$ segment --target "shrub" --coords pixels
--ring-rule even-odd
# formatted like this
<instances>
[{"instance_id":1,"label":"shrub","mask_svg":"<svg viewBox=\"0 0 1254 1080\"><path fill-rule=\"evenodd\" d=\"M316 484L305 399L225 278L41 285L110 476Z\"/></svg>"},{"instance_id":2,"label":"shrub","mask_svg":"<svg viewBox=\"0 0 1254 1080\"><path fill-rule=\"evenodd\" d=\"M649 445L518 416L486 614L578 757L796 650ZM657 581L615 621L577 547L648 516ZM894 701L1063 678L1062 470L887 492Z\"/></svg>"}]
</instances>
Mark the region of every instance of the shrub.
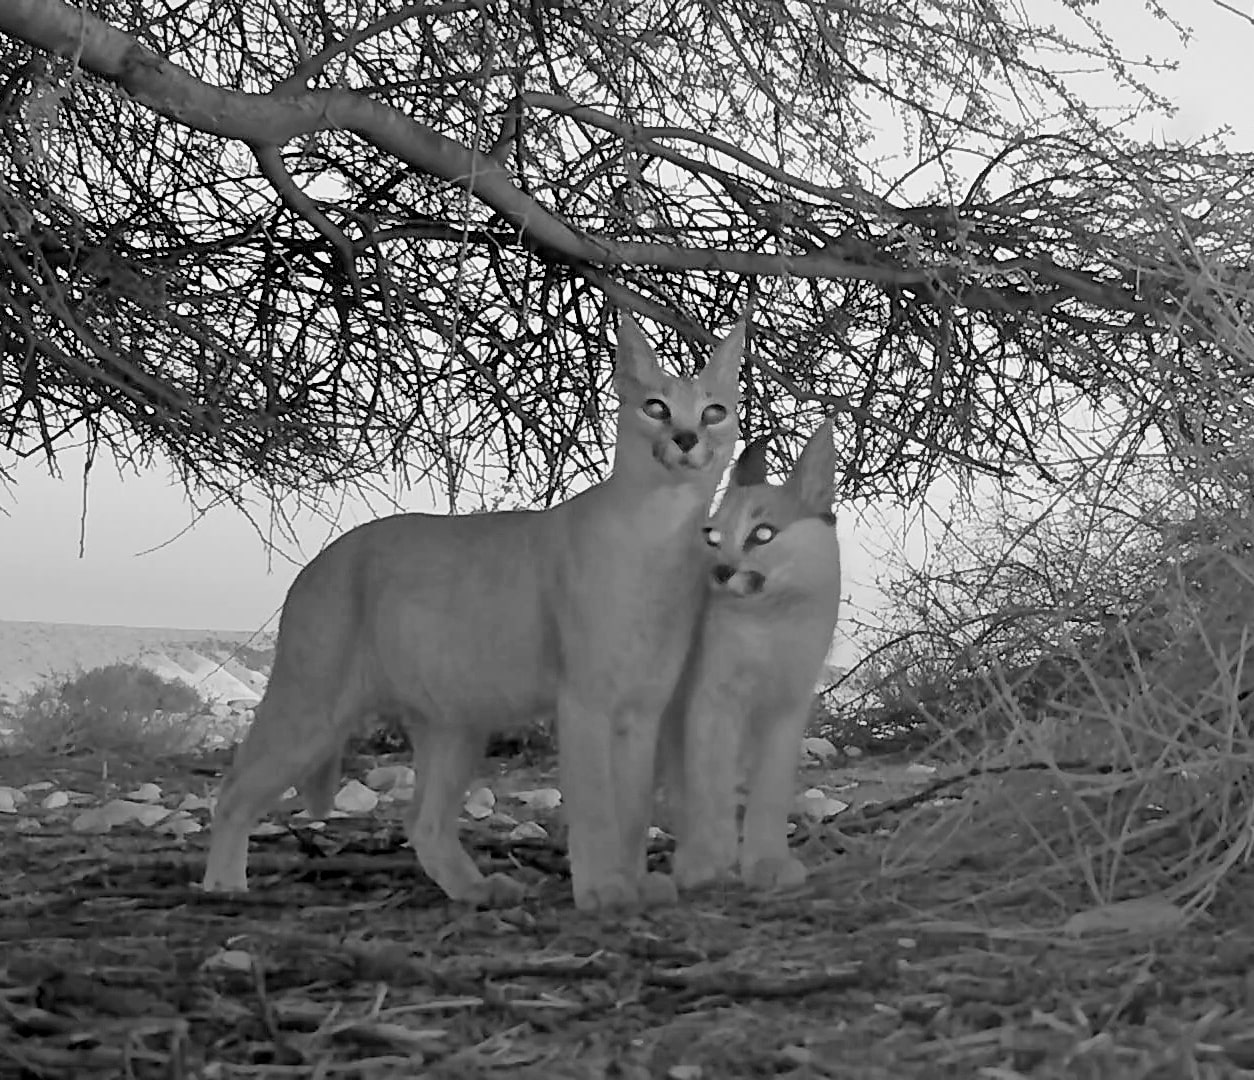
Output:
<instances>
[{"instance_id":1,"label":"shrub","mask_svg":"<svg viewBox=\"0 0 1254 1080\"><path fill-rule=\"evenodd\" d=\"M169 680L137 664L117 663L71 675L54 677L23 696L13 710L11 721L12 739L18 749L54 753L85 751L135 752L151 756L191 749L202 739L203 728L190 722L192 717L205 712L207 705L194 689L178 681Z\"/></svg>"},{"instance_id":2,"label":"shrub","mask_svg":"<svg viewBox=\"0 0 1254 1080\"><path fill-rule=\"evenodd\" d=\"M1114 479L1096 487L1078 482L1038 503L1008 496L961 507L929 549L929 565L889 581L885 615L853 680L862 695L861 725L912 731L928 740L927 754L953 760L952 802L912 808L882 856L886 872L899 876L912 867L929 870L979 849L983 864L1073 902L1100 903L1171 889L1172 898L1207 903L1222 879L1249 858L1254 781L1254 639L1248 614L1254 607L1254 487L1149 462L1138 472L1123 462ZM1254 477L1254 453L1227 463Z\"/></svg>"}]
</instances>

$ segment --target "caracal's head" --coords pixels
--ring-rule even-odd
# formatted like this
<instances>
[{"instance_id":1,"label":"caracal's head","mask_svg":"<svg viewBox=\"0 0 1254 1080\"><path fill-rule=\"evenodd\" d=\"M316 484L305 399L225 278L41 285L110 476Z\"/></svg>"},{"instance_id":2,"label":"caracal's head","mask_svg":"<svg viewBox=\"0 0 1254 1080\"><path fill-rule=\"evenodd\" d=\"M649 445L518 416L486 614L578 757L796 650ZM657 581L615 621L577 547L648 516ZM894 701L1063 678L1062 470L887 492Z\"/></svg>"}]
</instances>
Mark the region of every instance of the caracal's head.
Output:
<instances>
[{"instance_id":1,"label":"caracal's head","mask_svg":"<svg viewBox=\"0 0 1254 1080\"><path fill-rule=\"evenodd\" d=\"M835 457L832 423L828 419L811 437L786 481L780 486L766 480L766 438L759 438L747 446L736 463L729 486L714 516L702 530L710 554L709 571L711 588L716 595L738 598L771 597L785 599L800 594L828 595L839 588L839 550L834 531L835 518L833 514Z\"/></svg>"},{"instance_id":2,"label":"caracal's head","mask_svg":"<svg viewBox=\"0 0 1254 1080\"><path fill-rule=\"evenodd\" d=\"M614 472L661 469L667 477L680 481L701 477L715 485L731 458L739 432L737 412L739 401L739 371L744 342L744 321L738 322L727 337L715 348L709 361L694 379L665 374L633 318L625 313L619 326L614 381L620 404Z\"/></svg>"}]
</instances>

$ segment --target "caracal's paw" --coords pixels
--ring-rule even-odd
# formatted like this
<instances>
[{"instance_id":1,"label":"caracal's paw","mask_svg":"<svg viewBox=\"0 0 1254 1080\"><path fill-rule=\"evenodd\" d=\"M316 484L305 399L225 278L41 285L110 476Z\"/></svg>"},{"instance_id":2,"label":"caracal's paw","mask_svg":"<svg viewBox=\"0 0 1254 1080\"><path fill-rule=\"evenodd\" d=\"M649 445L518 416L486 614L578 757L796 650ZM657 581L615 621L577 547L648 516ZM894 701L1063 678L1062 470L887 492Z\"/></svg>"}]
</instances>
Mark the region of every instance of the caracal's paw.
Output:
<instances>
[{"instance_id":1,"label":"caracal's paw","mask_svg":"<svg viewBox=\"0 0 1254 1080\"><path fill-rule=\"evenodd\" d=\"M674 905L678 900L678 892L675 880L670 876L662 873L650 872L645 875L640 884L640 901L645 906L652 907Z\"/></svg>"},{"instance_id":2,"label":"caracal's paw","mask_svg":"<svg viewBox=\"0 0 1254 1080\"><path fill-rule=\"evenodd\" d=\"M746 862L742 867L742 879L748 888L759 891L766 891L796 888L804 884L807 879L808 873L803 863L792 855L770 856Z\"/></svg>"},{"instance_id":3,"label":"caracal's paw","mask_svg":"<svg viewBox=\"0 0 1254 1080\"><path fill-rule=\"evenodd\" d=\"M221 836L217 844L211 844L201 885L203 891L209 893L242 893L247 891L247 837L241 843L233 837Z\"/></svg>"},{"instance_id":4,"label":"caracal's paw","mask_svg":"<svg viewBox=\"0 0 1254 1080\"><path fill-rule=\"evenodd\" d=\"M615 874L600 880L575 881L573 889L575 906L580 910L591 913L614 913L628 911L639 908L642 902L640 885L623 874Z\"/></svg>"},{"instance_id":5,"label":"caracal's paw","mask_svg":"<svg viewBox=\"0 0 1254 1080\"><path fill-rule=\"evenodd\" d=\"M524 884L504 874L494 873L482 879L466 889L464 895L459 898L478 908L506 908L516 906L528 895L529 890Z\"/></svg>"},{"instance_id":6,"label":"caracal's paw","mask_svg":"<svg viewBox=\"0 0 1254 1080\"><path fill-rule=\"evenodd\" d=\"M674 881L669 875L658 873L647 873L637 881L632 881L624 874L616 874L600 882L576 884L574 890L575 905L581 911L606 914L636 911L642 908L670 905L678 902L678 892Z\"/></svg>"},{"instance_id":7,"label":"caracal's paw","mask_svg":"<svg viewBox=\"0 0 1254 1080\"><path fill-rule=\"evenodd\" d=\"M679 889L685 891L698 889L734 877L736 857L734 848L729 852L720 852L707 847L691 846L677 847L672 861L674 877Z\"/></svg>"},{"instance_id":8,"label":"caracal's paw","mask_svg":"<svg viewBox=\"0 0 1254 1080\"><path fill-rule=\"evenodd\" d=\"M212 875L207 871L200 886L203 892L218 894L243 893L248 891L246 877L230 878L218 875Z\"/></svg>"}]
</instances>

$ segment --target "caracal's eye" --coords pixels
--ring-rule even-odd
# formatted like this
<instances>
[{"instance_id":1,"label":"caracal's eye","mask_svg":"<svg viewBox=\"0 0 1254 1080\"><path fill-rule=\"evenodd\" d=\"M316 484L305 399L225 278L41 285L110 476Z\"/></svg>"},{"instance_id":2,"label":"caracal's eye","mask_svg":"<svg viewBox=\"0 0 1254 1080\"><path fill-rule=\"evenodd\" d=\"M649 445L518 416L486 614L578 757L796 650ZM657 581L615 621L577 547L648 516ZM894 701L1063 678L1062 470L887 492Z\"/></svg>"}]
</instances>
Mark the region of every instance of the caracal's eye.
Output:
<instances>
[{"instance_id":1,"label":"caracal's eye","mask_svg":"<svg viewBox=\"0 0 1254 1080\"><path fill-rule=\"evenodd\" d=\"M763 545L770 542L776 536L778 531L774 526L767 524L758 524L750 533L748 539L751 544L756 545Z\"/></svg>"},{"instance_id":2,"label":"caracal's eye","mask_svg":"<svg viewBox=\"0 0 1254 1080\"><path fill-rule=\"evenodd\" d=\"M722 541L722 537L721 533L718 529L708 526L703 528L703 533L706 543L712 547L717 547L721 545Z\"/></svg>"},{"instance_id":3,"label":"caracal's eye","mask_svg":"<svg viewBox=\"0 0 1254 1080\"><path fill-rule=\"evenodd\" d=\"M659 421L666 421L670 419L671 415L671 411L665 402L656 398L650 398L645 401L642 407L644 414L652 419Z\"/></svg>"},{"instance_id":4,"label":"caracal's eye","mask_svg":"<svg viewBox=\"0 0 1254 1080\"><path fill-rule=\"evenodd\" d=\"M712 404L705 407L702 413L702 423L708 426L716 425L726 419L728 415L728 411L724 406L717 404Z\"/></svg>"}]
</instances>

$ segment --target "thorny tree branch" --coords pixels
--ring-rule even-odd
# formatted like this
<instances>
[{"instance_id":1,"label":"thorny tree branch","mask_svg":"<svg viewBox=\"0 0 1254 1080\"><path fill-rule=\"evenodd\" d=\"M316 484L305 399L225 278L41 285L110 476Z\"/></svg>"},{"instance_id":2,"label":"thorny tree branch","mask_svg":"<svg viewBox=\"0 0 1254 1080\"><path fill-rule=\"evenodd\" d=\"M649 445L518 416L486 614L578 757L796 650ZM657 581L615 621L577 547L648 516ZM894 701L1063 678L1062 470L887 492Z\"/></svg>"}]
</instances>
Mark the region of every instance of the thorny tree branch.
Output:
<instances>
[{"instance_id":1,"label":"thorny tree branch","mask_svg":"<svg viewBox=\"0 0 1254 1080\"><path fill-rule=\"evenodd\" d=\"M1073 42L1001 5L869 8L684 0L663 10L480 0L403 6L323 0L131 5L103 0L91 12L54 0L7 0L0 16L0 428L13 455L54 454L83 424L122 457L170 456L189 481L228 492L249 478L282 489L314 489L488 445L529 492L547 500L605 467L603 414L614 307L655 318L671 361L690 368L754 296L745 428L802 430L822 412L839 414L846 494L917 491L946 462L998 472L1025 466L1049 473L1038 449L1077 401L1142 413L1141 437L1222 439L1207 379L1254 383L1254 372L1230 325L1249 312L1251 162L1219 151L1130 145L1038 57L1080 56L1153 105L1154 94L1083 10L1090 38ZM870 167L874 114L891 107L917 145L917 166L895 176ZM973 182L957 161L985 162Z\"/></svg>"}]
</instances>

